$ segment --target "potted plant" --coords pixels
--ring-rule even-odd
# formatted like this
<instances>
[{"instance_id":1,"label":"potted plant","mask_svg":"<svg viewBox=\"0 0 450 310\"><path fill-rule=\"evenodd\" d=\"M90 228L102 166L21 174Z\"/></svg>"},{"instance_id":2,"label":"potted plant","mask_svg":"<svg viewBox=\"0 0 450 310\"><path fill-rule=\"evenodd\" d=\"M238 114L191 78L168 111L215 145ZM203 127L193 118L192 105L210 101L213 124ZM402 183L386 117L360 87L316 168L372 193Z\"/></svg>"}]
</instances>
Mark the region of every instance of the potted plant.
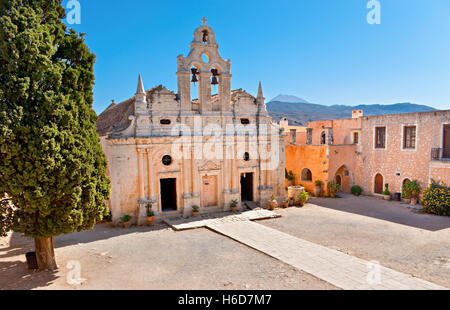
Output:
<instances>
[{"instance_id":1,"label":"potted plant","mask_svg":"<svg viewBox=\"0 0 450 310\"><path fill-rule=\"evenodd\" d=\"M193 217L197 217L199 215L199 211L200 207L197 205L193 205L192 208L192 215Z\"/></svg>"},{"instance_id":2,"label":"potted plant","mask_svg":"<svg viewBox=\"0 0 450 310\"><path fill-rule=\"evenodd\" d=\"M315 181L314 195L317 197L320 197L322 189L323 183L321 180L319 180Z\"/></svg>"},{"instance_id":3,"label":"potted plant","mask_svg":"<svg viewBox=\"0 0 450 310\"><path fill-rule=\"evenodd\" d=\"M147 221L150 226L154 225L155 214L154 213L152 209L152 205L151 204L147 204L146 206L147 212Z\"/></svg>"},{"instance_id":4,"label":"potted plant","mask_svg":"<svg viewBox=\"0 0 450 310\"><path fill-rule=\"evenodd\" d=\"M286 201L285 199L282 205L283 208L288 208L290 203L290 199L286 199Z\"/></svg>"},{"instance_id":5,"label":"potted plant","mask_svg":"<svg viewBox=\"0 0 450 310\"><path fill-rule=\"evenodd\" d=\"M236 212L238 207L238 200L232 200L230 204L230 208L232 212Z\"/></svg>"},{"instance_id":6,"label":"potted plant","mask_svg":"<svg viewBox=\"0 0 450 310\"><path fill-rule=\"evenodd\" d=\"M409 184L412 182L407 182L409 183L404 184L402 190L402 199L404 203L410 204L411 202L411 192L409 186Z\"/></svg>"},{"instance_id":7,"label":"potted plant","mask_svg":"<svg viewBox=\"0 0 450 310\"><path fill-rule=\"evenodd\" d=\"M341 187L337 182L333 181L332 182L328 182L328 185L327 183L329 197L334 198L335 198L338 192L341 191Z\"/></svg>"},{"instance_id":8,"label":"potted plant","mask_svg":"<svg viewBox=\"0 0 450 310\"><path fill-rule=\"evenodd\" d=\"M127 214L122 216L120 221L122 225L123 228L129 228L131 225L131 221L132 217L129 215Z\"/></svg>"},{"instance_id":9,"label":"potted plant","mask_svg":"<svg viewBox=\"0 0 450 310\"><path fill-rule=\"evenodd\" d=\"M360 196L362 194L363 190L360 186L356 185L351 188L351 193L356 196Z\"/></svg>"},{"instance_id":10,"label":"potted plant","mask_svg":"<svg viewBox=\"0 0 450 310\"><path fill-rule=\"evenodd\" d=\"M303 207L307 201L308 201L310 197L307 191L304 191L299 195L298 200L299 198L299 203L300 207Z\"/></svg>"},{"instance_id":11,"label":"potted plant","mask_svg":"<svg viewBox=\"0 0 450 310\"><path fill-rule=\"evenodd\" d=\"M278 203L277 203L275 195L271 195L269 203L269 210L274 210L278 205Z\"/></svg>"},{"instance_id":12,"label":"potted plant","mask_svg":"<svg viewBox=\"0 0 450 310\"><path fill-rule=\"evenodd\" d=\"M391 198L391 194L389 190L389 184L385 184L385 189L382 193L384 201L385 200L390 200Z\"/></svg>"},{"instance_id":13,"label":"potted plant","mask_svg":"<svg viewBox=\"0 0 450 310\"><path fill-rule=\"evenodd\" d=\"M289 200L289 206L293 206L294 204L294 197L291 197L287 200Z\"/></svg>"},{"instance_id":14,"label":"potted plant","mask_svg":"<svg viewBox=\"0 0 450 310\"><path fill-rule=\"evenodd\" d=\"M106 223L106 226L110 228L114 226L114 224L112 220L112 216L111 211L104 219Z\"/></svg>"},{"instance_id":15,"label":"potted plant","mask_svg":"<svg viewBox=\"0 0 450 310\"><path fill-rule=\"evenodd\" d=\"M406 185L408 185L411 201L411 205L415 205L419 202L418 201L420 195L421 189L420 184L416 181L418 180L413 180Z\"/></svg>"}]
</instances>

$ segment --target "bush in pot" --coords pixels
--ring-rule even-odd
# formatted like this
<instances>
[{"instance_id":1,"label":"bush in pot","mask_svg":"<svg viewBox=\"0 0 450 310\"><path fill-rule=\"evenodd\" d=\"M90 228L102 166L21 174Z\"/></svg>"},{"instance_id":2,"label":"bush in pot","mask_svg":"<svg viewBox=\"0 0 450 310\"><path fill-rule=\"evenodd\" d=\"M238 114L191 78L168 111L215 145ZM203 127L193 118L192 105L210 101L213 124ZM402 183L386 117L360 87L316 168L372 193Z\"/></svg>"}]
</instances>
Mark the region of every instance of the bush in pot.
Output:
<instances>
[{"instance_id":1,"label":"bush in pot","mask_svg":"<svg viewBox=\"0 0 450 310\"><path fill-rule=\"evenodd\" d=\"M351 193L356 196L360 196L362 194L363 190L360 186L356 185L351 188Z\"/></svg>"},{"instance_id":2,"label":"bush in pot","mask_svg":"<svg viewBox=\"0 0 450 310\"><path fill-rule=\"evenodd\" d=\"M303 191L299 196L299 198L298 196L300 206L303 207L307 201L308 201L310 197L307 191Z\"/></svg>"},{"instance_id":3,"label":"bush in pot","mask_svg":"<svg viewBox=\"0 0 450 310\"><path fill-rule=\"evenodd\" d=\"M416 205L419 199L421 189L420 185L417 180L414 180L406 184L410 195L411 201L411 205Z\"/></svg>"},{"instance_id":4,"label":"bush in pot","mask_svg":"<svg viewBox=\"0 0 450 310\"><path fill-rule=\"evenodd\" d=\"M274 210L278 205L276 198L276 196L275 195L271 195L269 203L269 210Z\"/></svg>"},{"instance_id":5,"label":"bush in pot","mask_svg":"<svg viewBox=\"0 0 450 310\"><path fill-rule=\"evenodd\" d=\"M230 208L232 212L236 212L238 207L238 200L232 200L230 204Z\"/></svg>"},{"instance_id":6,"label":"bush in pot","mask_svg":"<svg viewBox=\"0 0 450 310\"><path fill-rule=\"evenodd\" d=\"M290 199L285 199L283 202L282 207L284 208L288 208L290 203Z\"/></svg>"},{"instance_id":7,"label":"bush in pot","mask_svg":"<svg viewBox=\"0 0 450 310\"><path fill-rule=\"evenodd\" d=\"M316 182L315 180L315 185L314 194L317 198L318 197L321 195L323 183L321 180L317 180Z\"/></svg>"},{"instance_id":8,"label":"bush in pot","mask_svg":"<svg viewBox=\"0 0 450 310\"><path fill-rule=\"evenodd\" d=\"M328 182L328 185L327 183L329 197L334 198L335 198L337 193L340 191L341 191L341 186L335 181L331 181L333 182Z\"/></svg>"},{"instance_id":9,"label":"bush in pot","mask_svg":"<svg viewBox=\"0 0 450 310\"><path fill-rule=\"evenodd\" d=\"M151 204L147 204L146 206L147 212L147 221L149 225L153 225L154 223L154 219L155 215L152 209L152 205Z\"/></svg>"},{"instance_id":10,"label":"bush in pot","mask_svg":"<svg viewBox=\"0 0 450 310\"><path fill-rule=\"evenodd\" d=\"M295 183L296 176L292 171L292 170L288 173L286 169L286 179L288 180L287 184L289 185L287 186L293 186Z\"/></svg>"},{"instance_id":11,"label":"bush in pot","mask_svg":"<svg viewBox=\"0 0 450 310\"><path fill-rule=\"evenodd\" d=\"M382 193L384 201L385 200L390 200L391 198L391 194L389 190L389 184L385 184L385 189Z\"/></svg>"},{"instance_id":12,"label":"bush in pot","mask_svg":"<svg viewBox=\"0 0 450 310\"><path fill-rule=\"evenodd\" d=\"M131 224L131 221L132 217L130 215L126 214L122 216L120 221L122 225L123 228L129 228Z\"/></svg>"},{"instance_id":13,"label":"bush in pot","mask_svg":"<svg viewBox=\"0 0 450 310\"><path fill-rule=\"evenodd\" d=\"M199 215L199 211L200 207L197 205L193 205L192 208L192 215L193 217L197 217Z\"/></svg>"},{"instance_id":14,"label":"bush in pot","mask_svg":"<svg viewBox=\"0 0 450 310\"><path fill-rule=\"evenodd\" d=\"M111 210L108 215L104 218L106 223L106 226L109 227L113 227L114 225L114 224L112 220L112 215Z\"/></svg>"}]
</instances>

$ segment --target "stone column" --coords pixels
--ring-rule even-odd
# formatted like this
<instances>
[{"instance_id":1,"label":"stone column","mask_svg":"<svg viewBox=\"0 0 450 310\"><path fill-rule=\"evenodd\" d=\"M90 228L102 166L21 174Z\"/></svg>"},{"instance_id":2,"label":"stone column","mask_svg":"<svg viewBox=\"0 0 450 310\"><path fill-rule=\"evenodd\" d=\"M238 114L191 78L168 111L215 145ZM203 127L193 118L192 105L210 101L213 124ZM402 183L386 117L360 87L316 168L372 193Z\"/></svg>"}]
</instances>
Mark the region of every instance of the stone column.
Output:
<instances>
[{"instance_id":1,"label":"stone column","mask_svg":"<svg viewBox=\"0 0 450 310\"><path fill-rule=\"evenodd\" d=\"M146 220L146 211L145 207L147 202L145 195L145 186L144 175L145 177L144 165L146 150L144 149L139 149L138 147L137 151L138 159L138 176L139 198L139 207L137 211L137 224L142 225L145 218Z\"/></svg>"},{"instance_id":2,"label":"stone column","mask_svg":"<svg viewBox=\"0 0 450 310\"><path fill-rule=\"evenodd\" d=\"M200 113L207 112L212 110L211 101L211 83L210 79L211 75L211 72L202 72L198 75L200 76L199 87L200 88L199 101L200 106L199 107Z\"/></svg>"},{"instance_id":3,"label":"stone column","mask_svg":"<svg viewBox=\"0 0 450 310\"><path fill-rule=\"evenodd\" d=\"M231 111L231 79L232 75L228 73L221 73L219 79L220 80L219 84L220 106L221 111Z\"/></svg>"}]
</instances>

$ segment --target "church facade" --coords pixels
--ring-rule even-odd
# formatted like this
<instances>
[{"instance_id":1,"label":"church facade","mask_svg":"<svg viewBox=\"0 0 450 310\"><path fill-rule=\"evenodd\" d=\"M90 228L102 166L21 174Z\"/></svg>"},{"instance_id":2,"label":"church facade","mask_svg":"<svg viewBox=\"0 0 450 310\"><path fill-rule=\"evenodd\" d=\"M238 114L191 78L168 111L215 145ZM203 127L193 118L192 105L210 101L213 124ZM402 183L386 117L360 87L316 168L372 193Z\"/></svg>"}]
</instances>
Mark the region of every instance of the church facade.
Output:
<instances>
[{"instance_id":1,"label":"church facade","mask_svg":"<svg viewBox=\"0 0 450 310\"><path fill-rule=\"evenodd\" d=\"M231 60L224 60L220 55L214 32L203 19L203 25L195 30L189 54L177 56L177 67L178 93L173 92L160 85L146 91L140 75L135 96L119 104L112 103L99 117L97 127L103 149L107 157L112 188L109 204L115 221L125 214L131 215L135 223L144 223L146 218L146 208L149 204L158 218L191 216L193 206L198 206L201 213L229 210L230 202L237 200L242 209L242 201L254 201L264 205L272 195L280 199L285 199L285 140L283 132L278 125L273 123L267 112L261 84L255 97L241 89L231 91Z\"/></svg>"}]
</instances>

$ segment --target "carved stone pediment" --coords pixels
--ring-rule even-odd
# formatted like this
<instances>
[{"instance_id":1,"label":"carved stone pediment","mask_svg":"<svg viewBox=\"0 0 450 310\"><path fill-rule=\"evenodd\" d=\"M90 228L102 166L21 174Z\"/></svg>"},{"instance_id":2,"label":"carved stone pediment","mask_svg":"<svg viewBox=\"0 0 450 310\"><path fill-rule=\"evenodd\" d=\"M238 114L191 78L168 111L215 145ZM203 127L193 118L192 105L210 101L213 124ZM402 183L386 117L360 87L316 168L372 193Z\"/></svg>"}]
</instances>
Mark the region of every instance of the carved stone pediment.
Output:
<instances>
[{"instance_id":1,"label":"carved stone pediment","mask_svg":"<svg viewBox=\"0 0 450 310\"><path fill-rule=\"evenodd\" d=\"M209 160L203 164L199 165L199 171L203 171L220 170L221 168L221 167L220 163L217 163L213 161Z\"/></svg>"}]
</instances>

